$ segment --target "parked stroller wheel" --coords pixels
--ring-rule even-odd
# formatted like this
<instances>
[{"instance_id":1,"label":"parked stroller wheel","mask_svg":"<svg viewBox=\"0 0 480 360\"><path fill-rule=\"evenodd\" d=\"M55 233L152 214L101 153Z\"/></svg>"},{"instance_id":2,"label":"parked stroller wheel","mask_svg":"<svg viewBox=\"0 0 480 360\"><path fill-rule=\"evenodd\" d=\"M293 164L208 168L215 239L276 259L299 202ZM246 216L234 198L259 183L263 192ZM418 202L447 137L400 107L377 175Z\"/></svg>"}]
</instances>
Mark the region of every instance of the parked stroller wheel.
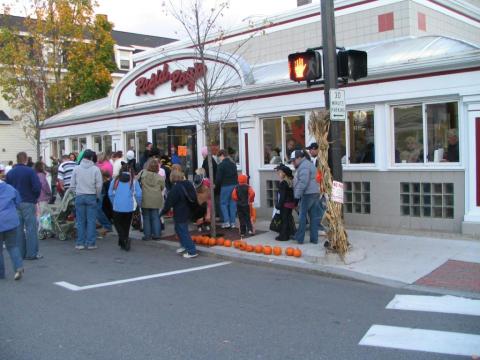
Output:
<instances>
[{"instance_id":1,"label":"parked stroller wheel","mask_svg":"<svg viewBox=\"0 0 480 360\"><path fill-rule=\"evenodd\" d=\"M59 236L59 240L62 241L66 241L67 239L66 235L62 233L60 233Z\"/></svg>"}]
</instances>

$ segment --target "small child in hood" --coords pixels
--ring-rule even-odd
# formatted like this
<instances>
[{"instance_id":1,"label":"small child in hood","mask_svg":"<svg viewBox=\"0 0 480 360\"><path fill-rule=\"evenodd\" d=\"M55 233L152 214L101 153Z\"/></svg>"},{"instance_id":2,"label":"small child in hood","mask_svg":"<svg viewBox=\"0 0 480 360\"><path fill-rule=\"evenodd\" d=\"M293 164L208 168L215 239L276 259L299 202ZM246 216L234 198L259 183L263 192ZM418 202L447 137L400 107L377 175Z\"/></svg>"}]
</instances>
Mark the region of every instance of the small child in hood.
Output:
<instances>
[{"instance_id":1,"label":"small child in hood","mask_svg":"<svg viewBox=\"0 0 480 360\"><path fill-rule=\"evenodd\" d=\"M232 199L237 202L237 212L240 224L240 236L246 236L248 230L248 235L253 235L254 233L252 224L251 219L250 210L250 206L254 201L255 193L252 187L247 183L248 179L247 175L241 174L238 177L238 185L236 185L232 193Z\"/></svg>"}]
</instances>

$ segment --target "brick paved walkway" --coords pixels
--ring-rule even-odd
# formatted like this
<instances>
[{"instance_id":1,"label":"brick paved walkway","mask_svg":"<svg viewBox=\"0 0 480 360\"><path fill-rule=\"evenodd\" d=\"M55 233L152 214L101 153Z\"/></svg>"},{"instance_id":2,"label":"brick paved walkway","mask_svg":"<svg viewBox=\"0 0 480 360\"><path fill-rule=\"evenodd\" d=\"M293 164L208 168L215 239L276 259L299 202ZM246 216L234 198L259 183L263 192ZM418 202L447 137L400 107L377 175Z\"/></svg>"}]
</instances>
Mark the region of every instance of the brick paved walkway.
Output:
<instances>
[{"instance_id":1,"label":"brick paved walkway","mask_svg":"<svg viewBox=\"0 0 480 360\"><path fill-rule=\"evenodd\" d=\"M416 281L415 284L419 285L465 291L480 293L480 263L466 262L453 260L449 260L427 275Z\"/></svg>"}]
</instances>

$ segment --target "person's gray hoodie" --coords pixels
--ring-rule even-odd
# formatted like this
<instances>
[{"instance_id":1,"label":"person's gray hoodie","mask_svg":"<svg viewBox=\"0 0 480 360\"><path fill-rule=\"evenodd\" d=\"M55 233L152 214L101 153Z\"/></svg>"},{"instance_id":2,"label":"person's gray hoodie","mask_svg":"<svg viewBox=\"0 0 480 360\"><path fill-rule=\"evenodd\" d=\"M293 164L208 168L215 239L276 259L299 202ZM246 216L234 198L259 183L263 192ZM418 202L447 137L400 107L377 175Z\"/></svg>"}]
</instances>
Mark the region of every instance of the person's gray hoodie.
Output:
<instances>
[{"instance_id":1,"label":"person's gray hoodie","mask_svg":"<svg viewBox=\"0 0 480 360\"><path fill-rule=\"evenodd\" d=\"M294 195L295 199L300 199L305 194L320 194L319 185L316 181L316 176L317 170L314 164L310 161L305 158L303 158L297 168L296 173L294 179Z\"/></svg>"},{"instance_id":2,"label":"person's gray hoodie","mask_svg":"<svg viewBox=\"0 0 480 360\"><path fill-rule=\"evenodd\" d=\"M72 175L70 187L74 189L76 195L95 195L99 197L101 193L103 182L101 172L99 168L92 161L88 159L82 159L79 166L75 167Z\"/></svg>"}]
</instances>

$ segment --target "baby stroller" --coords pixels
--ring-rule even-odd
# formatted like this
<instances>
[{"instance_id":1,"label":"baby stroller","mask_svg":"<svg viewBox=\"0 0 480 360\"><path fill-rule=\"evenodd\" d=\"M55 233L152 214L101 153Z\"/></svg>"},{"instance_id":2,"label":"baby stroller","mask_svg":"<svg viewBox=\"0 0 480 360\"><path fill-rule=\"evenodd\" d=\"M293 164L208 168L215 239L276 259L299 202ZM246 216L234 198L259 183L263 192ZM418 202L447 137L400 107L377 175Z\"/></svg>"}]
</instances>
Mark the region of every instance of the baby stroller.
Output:
<instances>
[{"instance_id":1,"label":"baby stroller","mask_svg":"<svg viewBox=\"0 0 480 360\"><path fill-rule=\"evenodd\" d=\"M74 215L75 211L74 206L75 193L71 188L67 189L61 202L58 207L52 206L50 208L50 212L42 215L42 217L48 218L48 214L50 218L50 226L46 220L44 225L41 220L39 235L40 239L45 239L48 235L48 231L55 233L62 242L68 239L74 239L76 236L76 232Z\"/></svg>"}]
</instances>

